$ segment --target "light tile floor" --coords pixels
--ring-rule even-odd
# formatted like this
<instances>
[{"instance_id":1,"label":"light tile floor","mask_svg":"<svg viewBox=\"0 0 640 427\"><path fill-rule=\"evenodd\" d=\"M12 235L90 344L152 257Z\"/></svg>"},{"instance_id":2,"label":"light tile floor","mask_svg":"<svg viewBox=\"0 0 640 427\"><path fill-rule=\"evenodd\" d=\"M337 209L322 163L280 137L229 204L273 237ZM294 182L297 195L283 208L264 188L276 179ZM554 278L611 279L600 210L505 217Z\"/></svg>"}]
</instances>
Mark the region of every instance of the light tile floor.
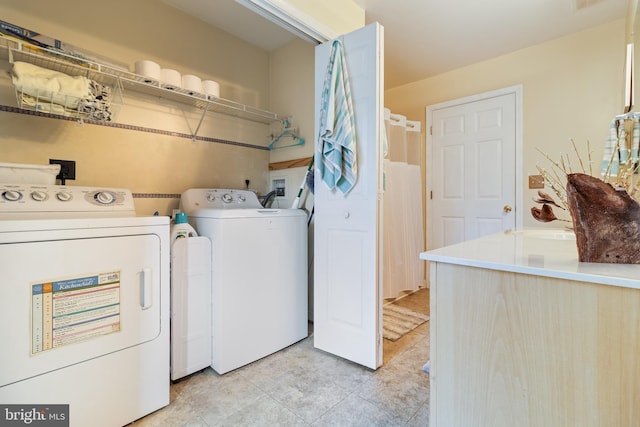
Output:
<instances>
[{"instance_id":1,"label":"light tile floor","mask_svg":"<svg viewBox=\"0 0 640 427\"><path fill-rule=\"evenodd\" d=\"M376 372L313 348L313 335L279 352L222 376L218 375L210 368L181 380L171 386L171 401L168 406L131 424L133 426L266 426L429 426L429 377L422 369L429 356L429 321L394 343L393 355Z\"/></svg>"}]
</instances>

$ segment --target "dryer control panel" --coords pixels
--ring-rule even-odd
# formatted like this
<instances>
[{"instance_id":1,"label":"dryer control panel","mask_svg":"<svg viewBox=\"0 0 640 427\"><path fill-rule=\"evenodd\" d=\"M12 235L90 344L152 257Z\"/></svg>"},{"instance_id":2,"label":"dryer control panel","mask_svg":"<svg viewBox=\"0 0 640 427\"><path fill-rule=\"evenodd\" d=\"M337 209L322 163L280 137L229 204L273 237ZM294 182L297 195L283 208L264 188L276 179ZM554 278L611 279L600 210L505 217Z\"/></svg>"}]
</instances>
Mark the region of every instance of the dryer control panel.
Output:
<instances>
[{"instance_id":1,"label":"dryer control panel","mask_svg":"<svg viewBox=\"0 0 640 427\"><path fill-rule=\"evenodd\" d=\"M225 189L190 189L181 194L180 211L187 212L202 208L211 209L258 209L263 208L257 196L253 191L247 190Z\"/></svg>"},{"instance_id":2,"label":"dryer control panel","mask_svg":"<svg viewBox=\"0 0 640 427\"><path fill-rule=\"evenodd\" d=\"M86 217L135 216L135 208L131 190L122 189L30 184L0 184L0 218L28 218L32 217L45 218L52 218L73 217L79 213Z\"/></svg>"}]
</instances>

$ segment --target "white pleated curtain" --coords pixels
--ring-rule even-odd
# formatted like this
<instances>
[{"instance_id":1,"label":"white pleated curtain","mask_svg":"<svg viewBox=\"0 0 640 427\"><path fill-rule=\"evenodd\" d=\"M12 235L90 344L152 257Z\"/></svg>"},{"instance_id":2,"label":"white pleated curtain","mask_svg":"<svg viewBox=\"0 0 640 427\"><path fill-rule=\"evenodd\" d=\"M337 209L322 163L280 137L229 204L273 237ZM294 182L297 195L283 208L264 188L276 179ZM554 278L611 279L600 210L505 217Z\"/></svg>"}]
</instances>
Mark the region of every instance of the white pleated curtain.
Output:
<instances>
[{"instance_id":1,"label":"white pleated curtain","mask_svg":"<svg viewBox=\"0 0 640 427\"><path fill-rule=\"evenodd\" d=\"M424 251L422 200L422 183L420 167L421 143L420 122L408 121L404 116L393 114L385 108L385 128L387 136L387 151L384 161L385 189L383 198L384 220L383 229L384 275L383 297L387 299L396 298L406 292L414 291L425 285L424 262L419 259L419 254Z\"/></svg>"}]
</instances>

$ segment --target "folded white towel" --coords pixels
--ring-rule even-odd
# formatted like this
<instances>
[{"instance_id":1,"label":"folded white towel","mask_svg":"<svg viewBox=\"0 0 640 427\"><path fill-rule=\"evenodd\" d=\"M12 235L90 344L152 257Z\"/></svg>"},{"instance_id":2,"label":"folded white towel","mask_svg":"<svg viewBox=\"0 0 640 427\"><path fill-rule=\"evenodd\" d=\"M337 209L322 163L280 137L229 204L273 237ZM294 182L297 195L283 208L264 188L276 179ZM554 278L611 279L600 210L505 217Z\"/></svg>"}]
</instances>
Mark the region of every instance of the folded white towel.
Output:
<instances>
[{"instance_id":1,"label":"folded white towel","mask_svg":"<svg viewBox=\"0 0 640 427\"><path fill-rule=\"evenodd\" d=\"M37 99L29 95L23 93L20 97L20 101L22 106L26 106L38 111L62 115L69 115L69 110L61 105L55 103L38 101Z\"/></svg>"},{"instance_id":2,"label":"folded white towel","mask_svg":"<svg viewBox=\"0 0 640 427\"><path fill-rule=\"evenodd\" d=\"M21 62L14 62L12 72L12 81L18 93L18 98L22 105L41 111L69 116L75 116L79 114L86 118L102 121L108 121L112 120L111 103L111 88L82 76L73 77L63 73L43 68L32 64Z\"/></svg>"},{"instance_id":3,"label":"folded white towel","mask_svg":"<svg viewBox=\"0 0 640 427\"><path fill-rule=\"evenodd\" d=\"M12 80L13 84L18 91L40 100L49 101L70 108L77 109L79 101L84 98L90 97L90 80L83 76L71 76L58 72L27 63L18 61L13 63L12 74Z\"/></svg>"}]
</instances>

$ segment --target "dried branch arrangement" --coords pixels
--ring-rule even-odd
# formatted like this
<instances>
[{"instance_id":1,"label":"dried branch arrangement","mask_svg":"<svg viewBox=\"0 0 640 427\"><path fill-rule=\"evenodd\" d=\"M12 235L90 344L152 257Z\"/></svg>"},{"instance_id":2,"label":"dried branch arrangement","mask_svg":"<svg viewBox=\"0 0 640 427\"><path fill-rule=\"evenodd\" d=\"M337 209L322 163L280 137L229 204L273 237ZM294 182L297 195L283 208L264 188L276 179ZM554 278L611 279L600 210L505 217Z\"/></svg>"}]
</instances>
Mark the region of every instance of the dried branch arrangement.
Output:
<instances>
[{"instance_id":1,"label":"dried branch arrangement","mask_svg":"<svg viewBox=\"0 0 640 427\"><path fill-rule=\"evenodd\" d=\"M548 194L542 191L538 191L539 198L533 200L542 205L540 208L535 206L531 208L532 217L541 222L549 222L557 220L562 221L571 222L571 219L557 218L553 210L553 206L557 207L568 213L567 193L566 188L567 176L572 173L580 173L593 175L591 152L589 141L587 141L587 167L581 157L574 140L572 138L571 142L576 158L573 162L578 164L580 169L575 171L573 169L571 158L568 153L560 153L560 161L555 161L547 154L537 149L549 162L552 166L550 170L544 169L539 165L535 165L539 173L544 179L545 183L553 191L559 202L557 202Z\"/></svg>"},{"instance_id":2,"label":"dried branch arrangement","mask_svg":"<svg viewBox=\"0 0 640 427\"><path fill-rule=\"evenodd\" d=\"M620 162L619 145L613 152L602 179L593 176L591 150L587 141L588 161L586 167L580 156L574 141L571 140L573 148L578 160L572 164L570 156L561 154L559 161L555 161L546 154L542 153L551 164L553 169L549 170L537 166L538 170L559 201L558 203L547 193L540 191L535 202L543 206L531 208L532 215L537 221L545 222L569 220L556 217L553 207L559 208L570 214L576 238L580 262L623 263L640 264L640 205L637 198L640 194L638 183L638 163L630 161ZM611 166L617 160L617 173L613 176ZM579 168L574 170L576 162Z\"/></svg>"}]
</instances>

